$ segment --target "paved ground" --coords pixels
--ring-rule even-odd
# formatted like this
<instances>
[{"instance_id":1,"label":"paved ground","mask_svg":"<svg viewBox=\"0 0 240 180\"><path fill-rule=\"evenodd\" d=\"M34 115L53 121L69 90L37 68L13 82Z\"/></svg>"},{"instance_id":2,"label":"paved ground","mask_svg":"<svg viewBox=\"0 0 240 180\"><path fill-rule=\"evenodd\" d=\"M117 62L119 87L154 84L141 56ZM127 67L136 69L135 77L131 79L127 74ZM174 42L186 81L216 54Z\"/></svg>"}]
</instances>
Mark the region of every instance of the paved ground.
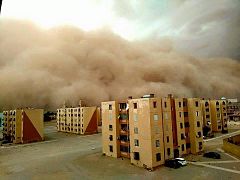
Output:
<instances>
[{"instance_id":1,"label":"paved ground","mask_svg":"<svg viewBox=\"0 0 240 180\"><path fill-rule=\"evenodd\" d=\"M189 162L188 166L178 169L172 169L164 167L159 168L153 172L150 172L138 167L131 165L129 160L125 159L118 159L102 156L101 151L101 134L83 136L71 135L57 132L54 123L45 123L45 131L46 141L32 144L0 147L0 179L83 179L161 179L165 180L174 179L197 179L201 180L205 178L210 179L239 179L240 175L240 160L228 154L224 153L221 149L222 137L218 137L212 140L207 140L205 143L207 150L218 150L222 156L222 160L213 160L200 156L187 156L186 158ZM240 131L235 130L235 134L240 133Z\"/></svg>"}]
</instances>

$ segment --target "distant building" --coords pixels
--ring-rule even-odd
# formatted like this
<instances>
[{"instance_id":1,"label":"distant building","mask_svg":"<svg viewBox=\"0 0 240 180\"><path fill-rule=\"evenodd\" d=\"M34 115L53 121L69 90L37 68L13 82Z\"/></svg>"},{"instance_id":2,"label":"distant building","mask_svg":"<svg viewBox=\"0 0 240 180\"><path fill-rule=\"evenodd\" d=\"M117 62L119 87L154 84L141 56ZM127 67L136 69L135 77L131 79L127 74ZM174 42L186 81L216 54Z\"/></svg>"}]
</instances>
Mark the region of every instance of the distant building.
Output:
<instances>
[{"instance_id":1,"label":"distant building","mask_svg":"<svg viewBox=\"0 0 240 180\"><path fill-rule=\"evenodd\" d=\"M34 109L27 108L23 109L17 109L3 112L4 120L3 135L3 139L13 143L26 143L38 141L42 141L44 139L43 130L43 109Z\"/></svg>"},{"instance_id":2,"label":"distant building","mask_svg":"<svg viewBox=\"0 0 240 180\"><path fill-rule=\"evenodd\" d=\"M81 103L79 107L71 108L64 107L59 109L57 109L57 129L58 131L72 133L85 135L83 134L93 134L98 132L98 121L99 117L98 116L97 107L83 107L82 108Z\"/></svg>"},{"instance_id":3,"label":"distant building","mask_svg":"<svg viewBox=\"0 0 240 180\"><path fill-rule=\"evenodd\" d=\"M240 121L240 101L239 103L238 99L228 99L227 102L227 110L228 120L231 121Z\"/></svg>"},{"instance_id":4,"label":"distant building","mask_svg":"<svg viewBox=\"0 0 240 180\"><path fill-rule=\"evenodd\" d=\"M138 99L130 99L118 102L116 101L102 102L101 108L102 110L102 127L103 149L103 153L109 156L116 157L125 157L130 159L132 164L151 169L164 163L166 159L177 157L190 153L197 154L203 150L202 125L202 119L200 99L196 98L187 99L185 98L174 99L171 94L165 98L156 98L152 95L150 96L144 96Z\"/></svg>"}]
</instances>

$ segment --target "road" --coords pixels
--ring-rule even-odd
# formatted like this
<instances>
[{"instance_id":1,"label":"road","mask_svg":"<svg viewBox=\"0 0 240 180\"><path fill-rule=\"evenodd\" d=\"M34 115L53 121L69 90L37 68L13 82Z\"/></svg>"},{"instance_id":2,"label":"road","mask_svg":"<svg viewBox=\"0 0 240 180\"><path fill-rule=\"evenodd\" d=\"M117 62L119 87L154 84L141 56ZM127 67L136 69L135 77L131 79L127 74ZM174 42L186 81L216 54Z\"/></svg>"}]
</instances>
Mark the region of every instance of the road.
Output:
<instances>
[{"instance_id":1,"label":"road","mask_svg":"<svg viewBox=\"0 0 240 180\"><path fill-rule=\"evenodd\" d=\"M205 142L207 149L216 148L215 150L219 151L222 156L222 159L217 161L205 158L200 155L196 156L190 155L185 158L189 160L189 165L178 169L172 169L162 166L152 172L143 169L130 164L128 159L119 159L103 156L101 152L101 134L90 135L86 136L80 136L56 132L55 123L45 123L45 131L46 141L42 142L23 145L16 145L5 147L0 147L0 179L49 179L132 179L198 179L202 179L206 178L211 179L239 179L240 165L239 160L232 156L221 151L221 137Z\"/></svg>"}]
</instances>

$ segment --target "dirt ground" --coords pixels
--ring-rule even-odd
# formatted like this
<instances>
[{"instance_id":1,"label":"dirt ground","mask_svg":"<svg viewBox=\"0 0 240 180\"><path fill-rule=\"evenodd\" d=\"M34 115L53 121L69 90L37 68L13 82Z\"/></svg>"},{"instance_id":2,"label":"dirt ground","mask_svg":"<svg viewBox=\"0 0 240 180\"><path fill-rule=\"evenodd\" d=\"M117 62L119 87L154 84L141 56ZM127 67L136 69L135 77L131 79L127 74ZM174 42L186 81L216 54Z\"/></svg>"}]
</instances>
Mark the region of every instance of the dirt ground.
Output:
<instances>
[{"instance_id":1,"label":"dirt ground","mask_svg":"<svg viewBox=\"0 0 240 180\"><path fill-rule=\"evenodd\" d=\"M165 180L178 179L216 179L239 179L240 175L240 160L239 160L221 151L221 138L217 138L213 140L205 142L205 146L216 149L221 154L222 158L221 160L212 160L201 156L203 155L195 156L190 155L185 158L190 162L187 166L177 169L172 169L162 166L152 172L150 172L142 168L131 165L129 159L114 158L103 156L101 152L101 134L90 135L86 136L80 136L62 133L57 132L54 121L49 123L45 123L45 133L46 141L23 145L15 145L0 147L0 179L73 179L145 179L161 179ZM191 164L191 161L196 161L204 164ZM206 167L206 165L215 166L213 167ZM226 163L220 163L220 161L224 161ZM215 169L219 167L222 169Z\"/></svg>"}]
</instances>

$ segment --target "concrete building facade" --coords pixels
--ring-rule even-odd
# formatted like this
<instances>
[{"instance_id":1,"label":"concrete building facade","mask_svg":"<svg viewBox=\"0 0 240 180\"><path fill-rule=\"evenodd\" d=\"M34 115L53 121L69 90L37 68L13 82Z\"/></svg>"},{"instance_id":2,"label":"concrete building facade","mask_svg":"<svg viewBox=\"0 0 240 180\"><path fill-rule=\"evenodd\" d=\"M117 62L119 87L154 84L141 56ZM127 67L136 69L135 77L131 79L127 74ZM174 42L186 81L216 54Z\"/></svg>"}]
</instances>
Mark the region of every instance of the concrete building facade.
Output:
<instances>
[{"instance_id":1,"label":"concrete building facade","mask_svg":"<svg viewBox=\"0 0 240 180\"><path fill-rule=\"evenodd\" d=\"M57 109L57 127L58 131L70 133L85 135L86 134L93 134L98 132L98 120L97 107L82 107L68 108L65 107Z\"/></svg>"},{"instance_id":2,"label":"concrete building facade","mask_svg":"<svg viewBox=\"0 0 240 180\"><path fill-rule=\"evenodd\" d=\"M43 130L43 109L31 109L25 108L27 109L19 109L7 111L3 111L4 121L3 134L3 138L8 141L14 143L27 143L37 141L41 141L44 139Z\"/></svg>"},{"instance_id":3,"label":"concrete building facade","mask_svg":"<svg viewBox=\"0 0 240 180\"><path fill-rule=\"evenodd\" d=\"M102 112L102 128L103 154L114 157L125 157L130 159L132 164L151 169L164 163L166 159L170 159L190 153L197 154L203 150L202 125L202 117L200 99L191 99L181 98L175 99L170 95L165 98L157 98L145 96L145 97L137 99L129 99L124 102L111 101L107 102L102 102L101 106Z\"/></svg>"}]
</instances>

